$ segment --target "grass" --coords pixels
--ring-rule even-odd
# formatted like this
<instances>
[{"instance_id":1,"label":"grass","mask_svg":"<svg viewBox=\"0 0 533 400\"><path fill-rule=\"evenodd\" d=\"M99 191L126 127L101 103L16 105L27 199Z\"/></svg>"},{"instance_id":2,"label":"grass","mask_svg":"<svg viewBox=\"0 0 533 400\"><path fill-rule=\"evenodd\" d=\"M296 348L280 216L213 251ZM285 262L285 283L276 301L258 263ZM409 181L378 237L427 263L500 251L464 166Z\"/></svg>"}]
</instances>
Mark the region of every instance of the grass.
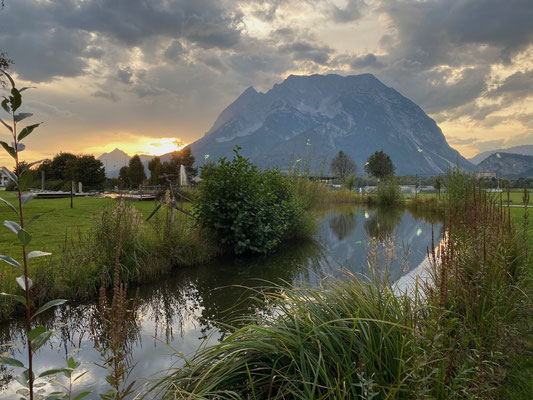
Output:
<instances>
[{"instance_id":1,"label":"grass","mask_svg":"<svg viewBox=\"0 0 533 400\"><path fill-rule=\"evenodd\" d=\"M523 311L522 317L515 326L516 332L514 341L508 350L509 358L507 365L508 369L505 380L498 390L498 398L503 400L507 399L526 400L533 398L533 311L531 307L525 307ZM510 209L512 219L518 231L523 230L524 217L524 209L516 207ZM530 301L533 299L533 269L531 266L526 272L528 286L526 288ZM527 227L527 244L531 254L533 254L533 222L530 220ZM530 217L533 213L533 209L529 209Z\"/></svg>"},{"instance_id":2,"label":"grass","mask_svg":"<svg viewBox=\"0 0 533 400\"><path fill-rule=\"evenodd\" d=\"M46 213L29 226L28 230L34 237L33 243L29 246L31 250L40 250L53 253L54 257L60 257L66 235L70 237L76 237L79 231L84 232L88 231L96 215L101 213L104 208L117 202L110 198L96 198L84 197L74 199L74 208L70 208L70 198L52 199L35 199L25 205L24 209L27 220L38 214ZM7 229L3 228L0 231L0 253L14 257L20 257L20 253L16 238ZM142 214L145 219L154 208L154 202L131 202ZM16 220L15 214L3 204L0 208L0 220ZM1 192L0 196L15 205L16 201L15 192Z\"/></svg>"}]
</instances>

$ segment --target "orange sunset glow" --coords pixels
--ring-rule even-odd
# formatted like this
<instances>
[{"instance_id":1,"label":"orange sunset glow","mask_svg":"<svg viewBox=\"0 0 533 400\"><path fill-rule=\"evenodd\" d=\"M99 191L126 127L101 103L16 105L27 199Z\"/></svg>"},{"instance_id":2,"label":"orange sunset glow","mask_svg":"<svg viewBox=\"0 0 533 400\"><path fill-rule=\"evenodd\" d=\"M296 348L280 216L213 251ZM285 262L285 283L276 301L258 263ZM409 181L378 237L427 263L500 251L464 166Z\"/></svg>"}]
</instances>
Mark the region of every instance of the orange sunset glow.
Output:
<instances>
[{"instance_id":1,"label":"orange sunset glow","mask_svg":"<svg viewBox=\"0 0 533 400\"><path fill-rule=\"evenodd\" d=\"M89 148L85 151L88 153L95 154L101 154L106 152L110 152L116 148L118 148L130 155L143 154L158 156L180 150L188 144L183 142L178 138L161 138L139 137L135 141L123 142L111 142L102 147L97 146Z\"/></svg>"}]
</instances>

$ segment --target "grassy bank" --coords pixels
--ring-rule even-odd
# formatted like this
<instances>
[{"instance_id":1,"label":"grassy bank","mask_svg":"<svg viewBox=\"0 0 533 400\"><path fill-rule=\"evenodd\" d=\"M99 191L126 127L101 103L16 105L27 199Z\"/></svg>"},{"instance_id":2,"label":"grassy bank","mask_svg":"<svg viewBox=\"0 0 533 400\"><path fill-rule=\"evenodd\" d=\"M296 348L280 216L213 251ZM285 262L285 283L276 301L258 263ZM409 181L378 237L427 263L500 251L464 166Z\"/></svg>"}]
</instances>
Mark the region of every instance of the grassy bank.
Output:
<instances>
[{"instance_id":1,"label":"grassy bank","mask_svg":"<svg viewBox=\"0 0 533 400\"><path fill-rule=\"evenodd\" d=\"M124 281L134 283L156 278L167 272L176 265L189 265L206 261L222 251L207 233L201 231L190 217L176 211L173 223L168 208L164 205L148 223L144 220L155 208L154 202L121 202L107 198L75 198L74 209L70 209L70 199L33 200L24 206L29 219L38 214L45 213L27 228L35 239L29 246L29 250L42 250L51 252L52 256L39 258L30 263L30 272L35 285L32 295L38 304L53 298L84 299L96 296L102 280L109 286L111 280L115 249L118 244L116 238L120 231L122 239L120 245L121 251L120 264ZM4 262L0 266L0 292L15 293L19 290L15 281L16 271ZM1 253L13 257L19 257L20 247L6 229L0 233ZM7 318L13 312L15 304L3 297L0 318ZM0 218L10 220L14 215L6 206L0 209ZM11 193L3 193L4 197L10 200ZM189 209L191 204L183 203L182 207Z\"/></svg>"},{"instance_id":2,"label":"grassy bank","mask_svg":"<svg viewBox=\"0 0 533 400\"><path fill-rule=\"evenodd\" d=\"M181 368L175 371L153 388L164 398L230 399L388 398L395 399L430 398L489 398L497 396L496 388L504 381L508 364L507 349L516 341L516 327L527 301L524 291L529 261L521 232L510 223L507 212L478 192L449 206L444 240L438 251L430 255L431 275L427 282L417 282L416 295L398 294L389 283L376 280L366 283L351 277L319 289L295 289L266 298L271 311L251 319L219 344L201 349ZM372 264L375 270L383 267Z\"/></svg>"},{"instance_id":3,"label":"grassy bank","mask_svg":"<svg viewBox=\"0 0 533 400\"><path fill-rule=\"evenodd\" d=\"M507 371L503 383L498 390L498 398L503 400L507 399L526 400L533 398L533 311L531 307L523 307L522 314L520 319L514 326L515 332L514 339L507 350L509 357L506 362ZM520 208L510 208L511 216L516 227L520 232L524 227L524 210ZM526 270L526 283L525 290L530 300L533 299L533 266ZM530 254L533 254L533 224L530 219L526 226L526 239ZM530 209L528 213L533 214L533 209Z\"/></svg>"}]
</instances>

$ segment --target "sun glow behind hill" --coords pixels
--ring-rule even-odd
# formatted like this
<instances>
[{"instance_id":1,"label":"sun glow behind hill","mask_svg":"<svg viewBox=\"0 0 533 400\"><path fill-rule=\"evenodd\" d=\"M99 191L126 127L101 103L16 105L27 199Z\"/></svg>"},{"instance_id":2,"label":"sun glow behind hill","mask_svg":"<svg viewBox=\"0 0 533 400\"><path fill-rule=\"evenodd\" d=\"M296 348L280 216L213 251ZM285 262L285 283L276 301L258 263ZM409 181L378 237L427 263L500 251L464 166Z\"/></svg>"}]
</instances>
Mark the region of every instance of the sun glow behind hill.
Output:
<instances>
[{"instance_id":1,"label":"sun glow behind hill","mask_svg":"<svg viewBox=\"0 0 533 400\"><path fill-rule=\"evenodd\" d=\"M116 148L120 149L131 156L136 154L140 155L144 154L158 156L182 149L188 145L182 142L179 138L163 138L137 137L134 141L124 142L112 142L108 143L104 146L97 146L87 149L87 153L98 154L109 152Z\"/></svg>"}]
</instances>

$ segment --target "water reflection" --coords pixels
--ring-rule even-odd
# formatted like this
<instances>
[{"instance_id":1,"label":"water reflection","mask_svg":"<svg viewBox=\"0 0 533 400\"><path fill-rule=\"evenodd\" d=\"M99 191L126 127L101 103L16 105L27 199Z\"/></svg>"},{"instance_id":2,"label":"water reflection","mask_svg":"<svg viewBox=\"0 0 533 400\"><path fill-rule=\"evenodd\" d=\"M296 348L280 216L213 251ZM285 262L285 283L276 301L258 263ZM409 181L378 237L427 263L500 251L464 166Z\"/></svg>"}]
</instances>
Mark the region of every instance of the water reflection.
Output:
<instances>
[{"instance_id":1,"label":"water reflection","mask_svg":"<svg viewBox=\"0 0 533 400\"><path fill-rule=\"evenodd\" d=\"M330 219L329 225L331 229L335 234L338 240L341 241L347 236L351 233L356 226L357 220L355 210L352 208L346 210L342 210L337 211L335 215Z\"/></svg>"},{"instance_id":2,"label":"water reflection","mask_svg":"<svg viewBox=\"0 0 533 400\"><path fill-rule=\"evenodd\" d=\"M403 211L395 208L377 208L372 216L367 219L364 225L367 235L381 242L383 242L393 235L396 228L402 220Z\"/></svg>"},{"instance_id":3,"label":"water reflection","mask_svg":"<svg viewBox=\"0 0 533 400\"><path fill-rule=\"evenodd\" d=\"M315 240L287 243L272 255L260 257L225 258L207 264L179 270L160 282L139 286L136 319L124 345L131 350L131 360L134 367L130 379L146 377L173 366L177 359L168 356L170 351L162 342L185 354L191 354L204 340L211 344L227 334L227 324L235 324L236 320L261 312L264 305L256 299L261 297L261 290L274 290L273 285L284 287L295 283L316 284L331 275L341 277L344 269L360 275L367 275L368 237L373 237L380 242L392 234L395 238L398 259L391 266L390 277L395 280L405 272L402 246L409 245L408 263L412 268L422 262L431 239L431 223L402 211L348 209L332 210L323 218ZM38 322L57 331L57 335L51 343L40 350L35 358L37 371L63 366L70 355L87 362L83 367L89 371L78 383L77 392L92 390L95 394L107 391L106 371L93 365L101 362L101 356L94 346L90 336L90 316L98 311L95 302L62 307L42 316ZM0 343L13 343L11 347L2 349L15 358L24 360L25 350L20 344L23 330L22 320L15 320L0 329ZM0 398L17 398L14 392L21 387L14 383L10 370L0 366Z\"/></svg>"}]
</instances>

